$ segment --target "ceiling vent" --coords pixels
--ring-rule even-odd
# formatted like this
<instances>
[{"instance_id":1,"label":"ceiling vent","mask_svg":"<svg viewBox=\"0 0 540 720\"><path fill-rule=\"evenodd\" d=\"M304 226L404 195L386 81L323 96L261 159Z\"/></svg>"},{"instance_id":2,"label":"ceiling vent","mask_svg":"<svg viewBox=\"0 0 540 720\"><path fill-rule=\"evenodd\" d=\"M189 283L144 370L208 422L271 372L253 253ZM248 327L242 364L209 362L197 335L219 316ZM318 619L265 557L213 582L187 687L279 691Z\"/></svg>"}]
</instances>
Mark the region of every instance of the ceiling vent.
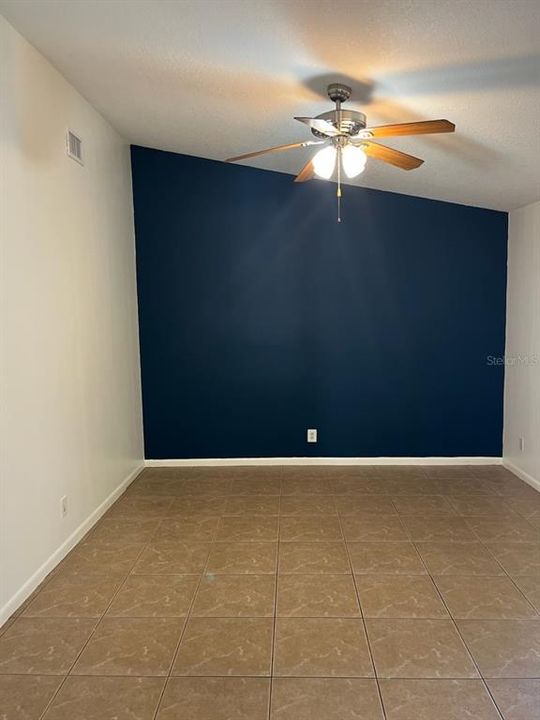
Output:
<instances>
[{"instance_id":1,"label":"ceiling vent","mask_svg":"<svg viewBox=\"0 0 540 720\"><path fill-rule=\"evenodd\" d=\"M66 140L66 147L67 155L82 165L84 165L83 159L82 148L82 140L74 133L70 130L68 130Z\"/></svg>"}]
</instances>

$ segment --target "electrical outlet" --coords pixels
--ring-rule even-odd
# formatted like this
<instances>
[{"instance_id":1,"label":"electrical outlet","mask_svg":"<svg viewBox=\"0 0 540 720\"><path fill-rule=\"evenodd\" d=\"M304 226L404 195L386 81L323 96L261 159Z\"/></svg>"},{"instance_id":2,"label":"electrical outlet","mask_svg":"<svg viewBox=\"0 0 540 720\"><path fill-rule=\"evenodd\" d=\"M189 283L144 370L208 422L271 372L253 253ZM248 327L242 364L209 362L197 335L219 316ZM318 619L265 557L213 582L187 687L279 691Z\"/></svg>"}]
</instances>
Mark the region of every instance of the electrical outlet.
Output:
<instances>
[{"instance_id":1,"label":"electrical outlet","mask_svg":"<svg viewBox=\"0 0 540 720\"><path fill-rule=\"evenodd\" d=\"M307 432L307 442L310 443L316 443L317 441L317 429L308 429Z\"/></svg>"},{"instance_id":2,"label":"electrical outlet","mask_svg":"<svg viewBox=\"0 0 540 720\"><path fill-rule=\"evenodd\" d=\"M61 508L61 515L63 518L67 516L68 510L68 501L67 496L63 496L60 500Z\"/></svg>"},{"instance_id":3,"label":"electrical outlet","mask_svg":"<svg viewBox=\"0 0 540 720\"><path fill-rule=\"evenodd\" d=\"M521 453L523 453L525 448L525 444L524 439L523 437L519 437L519 449Z\"/></svg>"}]
</instances>

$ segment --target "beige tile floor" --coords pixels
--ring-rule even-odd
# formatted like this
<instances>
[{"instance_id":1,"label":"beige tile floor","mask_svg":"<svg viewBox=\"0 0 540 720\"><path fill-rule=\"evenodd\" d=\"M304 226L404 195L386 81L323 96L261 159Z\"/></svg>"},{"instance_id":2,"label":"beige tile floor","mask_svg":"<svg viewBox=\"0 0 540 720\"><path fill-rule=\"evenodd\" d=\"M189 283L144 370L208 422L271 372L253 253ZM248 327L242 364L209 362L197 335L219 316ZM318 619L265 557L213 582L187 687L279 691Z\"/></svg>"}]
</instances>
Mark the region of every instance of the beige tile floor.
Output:
<instances>
[{"instance_id":1,"label":"beige tile floor","mask_svg":"<svg viewBox=\"0 0 540 720\"><path fill-rule=\"evenodd\" d=\"M500 467L352 467L147 469L0 631L0 717L4 720L348 720L539 720L540 712L540 494Z\"/></svg>"}]
</instances>

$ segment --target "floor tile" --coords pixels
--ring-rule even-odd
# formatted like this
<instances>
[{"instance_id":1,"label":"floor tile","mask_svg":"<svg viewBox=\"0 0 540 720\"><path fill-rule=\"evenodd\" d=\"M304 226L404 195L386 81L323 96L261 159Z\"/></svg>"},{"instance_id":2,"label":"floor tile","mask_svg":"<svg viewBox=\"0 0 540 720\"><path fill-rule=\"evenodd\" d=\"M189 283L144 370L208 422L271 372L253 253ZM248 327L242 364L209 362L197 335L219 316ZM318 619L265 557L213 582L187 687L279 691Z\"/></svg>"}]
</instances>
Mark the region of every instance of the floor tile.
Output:
<instances>
[{"instance_id":1,"label":"floor tile","mask_svg":"<svg viewBox=\"0 0 540 720\"><path fill-rule=\"evenodd\" d=\"M131 575L126 580L107 613L107 617L183 617L187 615L199 581L199 575Z\"/></svg>"},{"instance_id":2,"label":"floor tile","mask_svg":"<svg viewBox=\"0 0 540 720\"><path fill-rule=\"evenodd\" d=\"M387 720L458 720L469 718L473 720L500 720L499 714L482 681L478 680L444 680L440 679L416 680L380 680L380 686Z\"/></svg>"},{"instance_id":3,"label":"floor tile","mask_svg":"<svg viewBox=\"0 0 540 720\"><path fill-rule=\"evenodd\" d=\"M184 623L183 618L104 618L81 654L72 672L76 675L163 676L168 673Z\"/></svg>"},{"instance_id":4,"label":"floor tile","mask_svg":"<svg viewBox=\"0 0 540 720\"><path fill-rule=\"evenodd\" d=\"M210 471L212 477L232 480L244 479L250 482L262 482L274 478L280 479L282 472L282 467L278 465L264 466L257 465L249 466L235 465L237 466L223 466L205 467L197 468L202 476L208 476Z\"/></svg>"},{"instance_id":5,"label":"floor tile","mask_svg":"<svg viewBox=\"0 0 540 720\"><path fill-rule=\"evenodd\" d=\"M62 562L59 569L59 573L68 574L121 576L129 573L144 547L142 543L95 542L91 540L79 543Z\"/></svg>"},{"instance_id":6,"label":"floor tile","mask_svg":"<svg viewBox=\"0 0 540 720\"><path fill-rule=\"evenodd\" d=\"M186 496L175 498L172 503L166 514L168 518L206 516L213 517L222 515L225 509L227 501L227 496L221 496L216 497L210 496L199 496L201 495L190 496Z\"/></svg>"},{"instance_id":7,"label":"floor tile","mask_svg":"<svg viewBox=\"0 0 540 720\"><path fill-rule=\"evenodd\" d=\"M193 618L189 621L174 664L172 675L207 676L270 676L273 632L273 618Z\"/></svg>"},{"instance_id":8,"label":"floor tile","mask_svg":"<svg viewBox=\"0 0 540 720\"><path fill-rule=\"evenodd\" d=\"M81 677L69 676L45 716L43 720L153 720L165 681L164 679L144 677Z\"/></svg>"},{"instance_id":9,"label":"floor tile","mask_svg":"<svg viewBox=\"0 0 540 720\"><path fill-rule=\"evenodd\" d=\"M110 518L106 517L101 519L91 532L86 536L85 540L90 540L93 542L120 542L128 544L131 543L147 543L152 537L159 524L160 519L152 519L148 520L142 519L121 517L117 518L112 517Z\"/></svg>"},{"instance_id":10,"label":"floor tile","mask_svg":"<svg viewBox=\"0 0 540 720\"><path fill-rule=\"evenodd\" d=\"M83 646L90 636L96 624L96 620L84 619L18 618L13 624L0 638L0 673L26 674L62 675L67 673Z\"/></svg>"},{"instance_id":11,"label":"floor tile","mask_svg":"<svg viewBox=\"0 0 540 720\"><path fill-rule=\"evenodd\" d=\"M282 617L356 617L360 615L354 584L351 576L347 575L313 574L315 575L280 575L278 582L277 607L277 616Z\"/></svg>"},{"instance_id":12,"label":"floor tile","mask_svg":"<svg viewBox=\"0 0 540 720\"><path fill-rule=\"evenodd\" d=\"M408 678L412 679L435 678L470 678L477 677L477 672L451 620L440 620L424 619L418 620L404 619L396 620L366 619L369 640L378 676L384 678Z\"/></svg>"},{"instance_id":13,"label":"floor tile","mask_svg":"<svg viewBox=\"0 0 540 720\"><path fill-rule=\"evenodd\" d=\"M268 715L270 679L248 678L201 678L175 677L168 681L156 720L267 720Z\"/></svg>"},{"instance_id":14,"label":"floor tile","mask_svg":"<svg viewBox=\"0 0 540 720\"><path fill-rule=\"evenodd\" d=\"M285 475L282 480L282 496L293 495L307 495L318 494L327 495L332 493L332 486L330 478L317 478L289 477Z\"/></svg>"},{"instance_id":15,"label":"floor tile","mask_svg":"<svg viewBox=\"0 0 540 720\"><path fill-rule=\"evenodd\" d=\"M486 682L496 702L504 716L505 720L538 720L540 704L540 679L521 680L493 679Z\"/></svg>"},{"instance_id":16,"label":"floor tile","mask_svg":"<svg viewBox=\"0 0 540 720\"><path fill-rule=\"evenodd\" d=\"M527 542L540 542L540 531L532 526L525 520L519 517L515 520L504 517L476 517L468 516L464 520L482 542L490 543Z\"/></svg>"},{"instance_id":17,"label":"floor tile","mask_svg":"<svg viewBox=\"0 0 540 720\"><path fill-rule=\"evenodd\" d=\"M350 542L348 548L354 572L358 574L390 574L423 575L427 572L413 544L408 542L383 542L379 543L371 542L364 543Z\"/></svg>"},{"instance_id":18,"label":"floor tile","mask_svg":"<svg viewBox=\"0 0 540 720\"><path fill-rule=\"evenodd\" d=\"M279 496L281 492L281 481L279 477L268 477L263 479L243 478L238 478L233 480L230 491L230 495L262 495L271 496L269 495Z\"/></svg>"},{"instance_id":19,"label":"floor tile","mask_svg":"<svg viewBox=\"0 0 540 720\"><path fill-rule=\"evenodd\" d=\"M442 494L452 496L461 495L465 495L469 496L473 494L483 496L496 495L495 489L488 484L485 480L479 478L469 477L465 477L461 478L456 478L447 482L446 487L441 490Z\"/></svg>"},{"instance_id":20,"label":"floor tile","mask_svg":"<svg viewBox=\"0 0 540 720\"><path fill-rule=\"evenodd\" d=\"M427 465L422 467L426 476L436 478L448 480L452 480L456 478L466 477L474 477L473 466L467 465Z\"/></svg>"},{"instance_id":21,"label":"floor tile","mask_svg":"<svg viewBox=\"0 0 540 720\"><path fill-rule=\"evenodd\" d=\"M0 675L0 719L5 720L35 720L39 718L64 678L54 676Z\"/></svg>"},{"instance_id":22,"label":"floor tile","mask_svg":"<svg viewBox=\"0 0 540 720\"><path fill-rule=\"evenodd\" d=\"M518 519L516 515L502 498L489 496L485 497L474 495L470 496L463 495L459 496L452 496L447 498L457 514L461 516L500 516L511 517Z\"/></svg>"},{"instance_id":23,"label":"floor tile","mask_svg":"<svg viewBox=\"0 0 540 720\"><path fill-rule=\"evenodd\" d=\"M362 620L358 619L302 618L277 619L274 658L274 675L279 676L314 677L373 677L373 671Z\"/></svg>"},{"instance_id":24,"label":"floor tile","mask_svg":"<svg viewBox=\"0 0 540 720\"><path fill-rule=\"evenodd\" d=\"M280 540L284 542L306 542L329 541L337 541L342 540L341 528L337 517L327 516L316 517L312 516L283 516L280 520Z\"/></svg>"},{"instance_id":25,"label":"floor tile","mask_svg":"<svg viewBox=\"0 0 540 720\"><path fill-rule=\"evenodd\" d=\"M213 540L216 534L219 522L219 517L191 516L185 516L180 519L166 519L161 522L154 535L153 542L170 541L176 541L189 542L193 541L208 542Z\"/></svg>"},{"instance_id":26,"label":"floor tile","mask_svg":"<svg viewBox=\"0 0 540 720\"><path fill-rule=\"evenodd\" d=\"M375 680L332 678L277 678L273 681L272 692L272 705L271 720L384 720Z\"/></svg>"},{"instance_id":27,"label":"floor tile","mask_svg":"<svg viewBox=\"0 0 540 720\"><path fill-rule=\"evenodd\" d=\"M319 515L336 514L336 508L333 496L323 495L310 495L296 496L292 495L282 497L280 511L281 515L289 515L293 516L302 515Z\"/></svg>"},{"instance_id":28,"label":"floor tile","mask_svg":"<svg viewBox=\"0 0 540 720\"><path fill-rule=\"evenodd\" d=\"M312 574L321 573L350 574L351 570L344 542L335 542L301 543L284 542L280 544L279 553L279 572L285 574Z\"/></svg>"},{"instance_id":29,"label":"floor tile","mask_svg":"<svg viewBox=\"0 0 540 720\"><path fill-rule=\"evenodd\" d=\"M129 517L133 516L140 520L155 518L159 519L164 516L166 512L170 507L172 502L172 498L166 496L162 497L154 496L133 495L125 494L114 504L107 514L107 518Z\"/></svg>"},{"instance_id":30,"label":"floor tile","mask_svg":"<svg viewBox=\"0 0 540 720\"><path fill-rule=\"evenodd\" d=\"M487 484L494 485L496 494L502 497L514 497L529 498L534 501L538 496L538 490L530 486L526 483L515 477L512 478L505 481L483 481Z\"/></svg>"},{"instance_id":31,"label":"floor tile","mask_svg":"<svg viewBox=\"0 0 540 720\"><path fill-rule=\"evenodd\" d=\"M527 522L535 528L535 529L540 530L540 510L538 510L534 512L534 513L527 516Z\"/></svg>"},{"instance_id":32,"label":"floor tile","mask_svg":"<svg viewBox=\"0 0 540 720\"><path fill-rule=\"evenodd\" d=\"M504 500L505 504L515 512L527 519L539 512L540 512L540 492L537 498L532 498L528 497L524 498L520 497L505 497Z\"/></svg>"},{"instance_id":33,"label":"floor tile","mask_svg":"<svg viewBox=\"0 0 540 720\"><path fill-rule=\"evenodd\" d=\"M210 574L271 574L276 572L277 564L278 543L264 542L223 543L219 542L214 544L211 549L206 572Z\"/></svg>"},{"instance_id":34,"label":"floor tile","mask_svg":"<svg viewBox=\"0 0 540 720\"><path fill-rule=\"evenodd\" d=\"M489 678L540 678L540 619L536 620L457 620L459 630L484 677Z\"/></svg>"},{"instance_id":35,"label":"floor tile","mask_svg":"<svg viewBox=\"0 0 540 720\"><path fill-rule=\"evenodd\" d=\"M381 474L381 465L335 465L333 466L326 466L327 471L330 475L333 481L350 480L357 482L380 478Z\"/></svg>"},{"instance_id":36,"label":"floor tile","mask_svg":"<svg viewBox=\"0 0 540 720\"><path fill-rule=\"evenodd\" d=\"M232 483L232 479L223 478L201 477L197 479L189 481L186 485L185 494L212 497L224 496L231 493Z\"/></svg>"},{"instance_id":37,"label":"floor tile","mask_svg":"<svg viewBox=\"0 0 540 720\"><path fill-rule=\"evenodd\" d=\"M405 495L435 495L440 494L441 486L441 482L437 479L429 478L419 475L416 477L402 478L404 477L384 478L383 483L387 493L392 496Z\"/></svg>"},{"instance_id":38,"label":"floor tile","mask_svg":"<svg viewBox=\"0 0 540 720\"><path fill-rule=\"evenodd\" d=\"M481 576L504 575L504 571L488 551L488 550L479 543L422 543L416 543L416 548L431 574L436 575Z\"/></svg>"},{"instance_id":39,"label":"floor tile","mask_svg":"<svg viewBox=\"0 0 540 720\"><path fill-rule=\"evenodd\" d=\"M141 475L130 485L126 492L127 495L171 496L178 493L178 489L187 485L186 481L178 477L167 476L159 477L153 477Z\"/></svg>"},{"instance_id":40,"label":"floor tile","mask_svg":"<svg viewBox=\"0 0 540 720\"><path fill-rule=\"evenodd\" d=\"M245 515L279 515L280 501L279 496L251 495L240 495L238 496L232 496L228 498L223 514L228 516Z\"/></svg>"},{"instance_id":41,"label":"floor tile","mask_svg":"<svg viewBox=\"0 0 540 720\"><path fill-rule=\"evenodd\" d=\"M193 617L268 617L274 614L275 576L271 575L205 575L201 582L192 611Z\"/></svg>"},{"instance_id":42,"label":"floor tile","mask_svg":"<svg viewBox=\"0 0 540 720\"><path fill-rule=\"evenodd\" d=\"M336 495L349 495L362 494L360 495L372 494L377 495L386 494L386 489L383 485L380 478L376 477L342 477L331 480L332 492Z\"/></svg>"},{"instance_id":43,"label":"floor tile","mask_svg":"<svg viewBox=\"0 0 540 720\"><path fill-rule=\"evenodd\" d=\"M419 466L401 465L398 464L394 465L372 466L377 468L378 473L383 477L388 478L407 479L405 480L424 478L426 477L423 467Z\"/></svg>"},{"instance_id":44,"label":"floor tile","mask_svg":"<svg viewBox=\"0 0 540 720\"><path fill-rule=\"evenodd\" d=\"M476 477L490 479L514 479L517 477L509 470L501 465L475 465L471 467L473 473Z\"/></svg>"},{"instance_id":45,"label":"floor tile","mask_svg":"<svg viewBox=\"0 0 540 720\"><path fill-rule=\"evenodd\" d=\"M464 519L459 517L431 517L425 518L417 516L403 516L402 521L408 534L410 539L414 542L473 542L478 540L466 524Z\"/></svg>"},{"instance_id":46,"label":"floor tile","mask_svg":"<svg viewBox=\"0 0 540 720\"><path fill-rule=\"evenodd\" d=\"M457 619L503 619L540 618L538 614L508 577L475 577L453 576L435 576L434 580L452 616Z\"/></svg>"},{"instance_id":47,"label":"floor tile","mask_svg":"<svg viewBox=\"0 0 540 720\"><path fill-rule=\"evenodd\" d=\"M396 514L396 510L390 498L382 495L354 495L350 496L338 496L335 501L337 510L341 515L391 515Z\"/></svg>"},{"instance_id":48,"label":"floor tile","mask_svg":"<svg viewBox=\"0 0 540 720\"><path fill-rule=\"evenodd\" d=\"M431 579L426 576L382 575L357 575L356 580L363 616L367 618L449 618L448 614Z\"/></svg>"},{"instance_id":49,"label":"floor tile","mask_svg":"<svg viewBox=\"0 0 540 720\"><path fill-rule=\"evenodd\" d=\"M506 572L511 575L523 575L540 576L540 543L491 543L486 545L487 548L501 565Z\"/></svg>"},{"instance_id":50,"label":"floor tile","mask_svg":"<svg viewBox=\"0 0 540 720\"><path fill-rule=\"evenodd\" d=\"M162 541L151 543L142 553L132 571L137 574L189 574L200 573L204 570L210 549L210 544L195 542L184 543L177 541Z\"/></svg>"},{"instance_id":51,"label":"floor tile","mask_svg":"<svg viewBox=\"0 0 540 720\"><path fill-rule=\"evenodd\" d=\"M349 542L386 542L407 541L408 539L400 519L397 514L394 516L385 515L371 516L341 516L341 523L345 539Z\"/></svg>"},{"instance_id":52,"label":"floor tile","mask_svg":"<svg viewBox=\"0 0 540 720\"><path fill-rule=\"evenodd\" d=\"M391 496L391 499L397 511L401 515L420 515L424 517L435 516L451 516L456 514L455 510L451 506L447 498L441 495L404 495L400 496Z\"/></svg>"},{"instance_id":53,"label":"floor tile","mask_svg":"<svg viewBox=\"0 0 540 720\"><path fill-rule=\"evenodd\" d=\"M536 576L525 576L527 577L514 576L513 579L516 584L531 604L535 607L538 612L540 612L540 575Z\"/></svg>"},{"instance_id":54,"label":"floor tile","mask_svg":"<svg viewBox=\"0 0 540 720\"><path fill-rule=\"evenodd\" d=\"M122 581L116 577L69 575L60 574L50 580L23 612L24 617L63 617L98 618L105 612Z\"/></svg>"},{"instance_id":55,"label":"floor tile","mask_svg":"<svg viewBox=\"0 0 540 720\"><path fill-rule=\"evenodd\" d=\"M216 540L222 542L247 542L264 541L273 542L278 540L278 518L273 516L260 516L224 517L221 518L220 523L216 537Z\"/></svg>"}]
</instances>

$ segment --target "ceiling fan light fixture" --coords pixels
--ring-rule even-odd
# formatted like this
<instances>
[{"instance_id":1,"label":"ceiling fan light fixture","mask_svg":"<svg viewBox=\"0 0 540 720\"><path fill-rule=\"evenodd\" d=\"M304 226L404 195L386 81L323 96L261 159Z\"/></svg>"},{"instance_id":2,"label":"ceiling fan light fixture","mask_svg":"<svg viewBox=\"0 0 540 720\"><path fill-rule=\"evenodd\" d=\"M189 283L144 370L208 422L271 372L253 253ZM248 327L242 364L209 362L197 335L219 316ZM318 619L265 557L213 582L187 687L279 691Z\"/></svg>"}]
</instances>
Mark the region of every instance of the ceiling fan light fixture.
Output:
<instances>
[{"instance_id":1,"label":"ceiling fan light fixture","mask_svg":"<svg viewBox=\"0 0 540 720\"><path fill-rule=\"evenodd\" d=\"M330 179L334 171L336 163L337 152L335 146L328 146L318 151L313 158L313 168L316 175L321 178L326 179Z\"/></svg>"},{"instance_id":2,"label":"ceiling fan light fixture","mask_svg":"<svg viewBox=\"0 0 540 720\"><path fill-rule=\"evenodd\" d=\"M354 178L364 171L367 160L367 156L360 146L358 147L348 143L342 150L342 163L344 172L348 178Z\"/></svg>"}]
</instances>

